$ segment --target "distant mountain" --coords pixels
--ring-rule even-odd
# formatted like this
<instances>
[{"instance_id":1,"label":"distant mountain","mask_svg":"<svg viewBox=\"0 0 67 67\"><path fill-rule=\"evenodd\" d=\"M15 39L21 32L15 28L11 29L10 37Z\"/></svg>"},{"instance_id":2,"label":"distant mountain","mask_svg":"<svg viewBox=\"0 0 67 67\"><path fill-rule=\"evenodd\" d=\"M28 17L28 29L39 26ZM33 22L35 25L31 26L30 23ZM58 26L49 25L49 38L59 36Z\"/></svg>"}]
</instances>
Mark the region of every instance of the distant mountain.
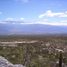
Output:
<instances>
[{"instance_id":1,"label":"distant mountain","mask_svg":"<svg viewBox=\"0 0 67 67\"><path fill-rule=\"evenodd\" d=\"M2 35L7 34L5 35L9 34L7 35L16 34L57 34L55 33L59 34L63 34L61 33L67 34L67 26L55 26L42 24L10 24L12 23L4 24L0 23L0 35Z\"/></svg>"}]
</instances>

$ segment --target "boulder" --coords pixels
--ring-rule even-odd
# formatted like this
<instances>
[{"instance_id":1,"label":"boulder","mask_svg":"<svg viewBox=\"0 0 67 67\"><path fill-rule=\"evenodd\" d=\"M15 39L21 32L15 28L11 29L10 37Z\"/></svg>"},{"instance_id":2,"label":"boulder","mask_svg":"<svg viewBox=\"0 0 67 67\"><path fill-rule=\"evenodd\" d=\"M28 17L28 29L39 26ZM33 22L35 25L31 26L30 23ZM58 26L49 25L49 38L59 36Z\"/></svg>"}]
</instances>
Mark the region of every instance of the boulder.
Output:
<instances>
[{"instance_id":1,"label":"boulder","mask_svg":"<svg viewBox=\"0 0 67 67\"><path fill-rule=\"evenodd\" d=\"M13 64L6 59L4 57L0 56L0 67L26 67L21 64Z\"/></svg>"}]
</instances>

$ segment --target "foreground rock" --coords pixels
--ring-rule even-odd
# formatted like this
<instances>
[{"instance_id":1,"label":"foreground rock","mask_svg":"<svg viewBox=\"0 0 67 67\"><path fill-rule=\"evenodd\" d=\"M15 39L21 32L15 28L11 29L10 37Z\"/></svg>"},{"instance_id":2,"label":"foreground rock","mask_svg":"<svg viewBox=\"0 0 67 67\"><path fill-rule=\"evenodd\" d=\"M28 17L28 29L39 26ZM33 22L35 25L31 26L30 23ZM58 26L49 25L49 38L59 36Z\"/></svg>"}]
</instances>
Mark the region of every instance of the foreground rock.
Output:
<instances>
[{"instance_id":1,"label":"foreground rock","mask_svg":"<svg viewBox=\"0 0 67 67\"><path fill-rule=\"evenodd\" d=\"M15 64L15 65L11 63L6 59L4 57L0 56L0 67L26 67L20 64Z\"/></svg>"}]
</instances>

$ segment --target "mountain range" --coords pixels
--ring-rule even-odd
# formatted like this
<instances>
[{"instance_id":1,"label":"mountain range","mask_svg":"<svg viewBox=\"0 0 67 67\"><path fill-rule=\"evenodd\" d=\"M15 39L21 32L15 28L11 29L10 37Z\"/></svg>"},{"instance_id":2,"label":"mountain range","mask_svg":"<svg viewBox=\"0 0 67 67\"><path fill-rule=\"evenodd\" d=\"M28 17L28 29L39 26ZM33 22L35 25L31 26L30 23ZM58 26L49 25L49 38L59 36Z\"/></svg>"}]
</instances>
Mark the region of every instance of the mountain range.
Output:
<instances>
[{"instance_id":1,"label":"mountain range","mask_svg":"<svg viewBox=\"0 0 67 67\"><path fill-rule=\"evenodd\" d=\"M20 23L14 24L10 23L4 24L0 23L0 35L6 35L19 34L67 34L67 26L58 26L52 25L38 24L18 24ZM14 22L15 22L15 21L14 20Z\"/></svg>"}]
</instances>

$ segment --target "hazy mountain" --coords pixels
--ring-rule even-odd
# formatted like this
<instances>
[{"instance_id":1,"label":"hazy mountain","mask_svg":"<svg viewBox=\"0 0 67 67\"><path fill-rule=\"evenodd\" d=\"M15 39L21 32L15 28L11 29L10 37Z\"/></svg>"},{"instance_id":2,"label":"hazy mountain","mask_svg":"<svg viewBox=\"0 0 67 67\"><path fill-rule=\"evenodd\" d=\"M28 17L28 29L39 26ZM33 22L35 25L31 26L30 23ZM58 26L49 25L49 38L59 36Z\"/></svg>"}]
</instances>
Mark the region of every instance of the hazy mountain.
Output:
<instances>
[{"instance_id":1,"label":"hazy mountain","mask_svg":"<svg viewBox=\"0 0 67 67\"><path fill-rule=\"evenodd\" d=\"M65 33L66 34L67 33L66 29L67 31L67 26L54 26L41 24L13 24L10 23L6 24L0 24L0 32L1 36L3 34L52 34L61 33Z\"/></svg>"}]
</instances>

